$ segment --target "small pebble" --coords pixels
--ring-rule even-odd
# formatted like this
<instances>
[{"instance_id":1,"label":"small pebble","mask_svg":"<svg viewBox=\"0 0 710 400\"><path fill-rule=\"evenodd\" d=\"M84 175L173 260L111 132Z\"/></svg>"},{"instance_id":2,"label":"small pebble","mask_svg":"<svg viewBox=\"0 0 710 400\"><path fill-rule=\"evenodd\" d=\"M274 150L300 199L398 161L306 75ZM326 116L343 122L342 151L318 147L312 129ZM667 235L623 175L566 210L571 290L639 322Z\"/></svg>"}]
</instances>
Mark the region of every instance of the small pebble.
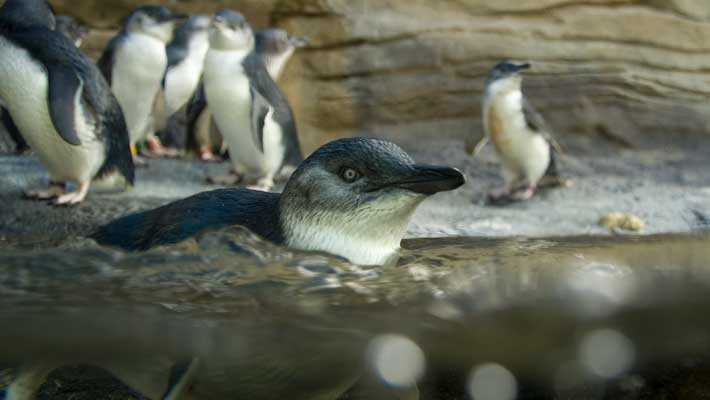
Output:
<instances>
[{"instance_id":1,"label":"small pebble","mask_svg":"<svg viewBox=\"0 0 710 400\"><path fill-rule=\"evenodd\" d=\"M642 231L645 227L645 222L640 218L633 215L616 212L612 212L601 217L599 221L599 225L612 229L622 229L632 231Z\"/></svg>"}]
</instances>

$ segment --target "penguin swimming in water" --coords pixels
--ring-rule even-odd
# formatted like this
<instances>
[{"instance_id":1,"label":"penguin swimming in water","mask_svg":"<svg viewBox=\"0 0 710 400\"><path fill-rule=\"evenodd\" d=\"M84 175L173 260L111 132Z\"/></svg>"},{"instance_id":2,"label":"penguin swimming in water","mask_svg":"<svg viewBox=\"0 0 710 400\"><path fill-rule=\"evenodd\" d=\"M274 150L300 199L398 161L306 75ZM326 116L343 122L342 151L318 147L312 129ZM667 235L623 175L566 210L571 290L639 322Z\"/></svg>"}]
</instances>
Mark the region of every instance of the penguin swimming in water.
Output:
<instances>
[{"instance_id":1,"label":"penguin swimming in water","mask_svg":"<svg viewBox=\"0 0 710 400\"><path fill-rule=\"evenodd\" d=\"M81 44L88 31L85 27L81 26L75 19L69 16L61 15L55 17L55 30L63 34L74 43L76 47L80 47ZM15 143L15 154L21 154L29 150L29 146L24 139L16 126L9 113L0 102L0 120L3 126L9 135L11 140Z\"/></svg>"},{"instance_id":2,"label":"penguin swimming in water","mask_svg":"<svg viewBox=\"0 0 710 400\"><path fill-rule=\"evenodd\" d=\"M209 48L208 30L211 24L211 17L203 15L197 15L191 17L183 24L176 29L174 37L167 47L168 64L162 84L162 95L156 104L161 110L156 113L158 121L155 129L160 132L161 141L174 149L164 148L156 142L154 150L155 155L177 155L180 149L185 147L186 139L186 114L185 107L197 89L201 79L205 56Z\"/></svg>"},{"instance_id":3,"label":"penguin swimming in water","mask_svg":"<svg viewBox=\"0 0 710 400\"><path fill-rule=\"evenodd\" d=\"M483 102L483 121L485 136L471 152L475 155L489 140L493 143L500 159L506 184L505 189L499 193L492 193L488 199L493 203L527 200L533 196L542 178L547 176L558 178L556 158L560 148L551 135L551 130L541 115L535 111L522 92L522 71L530 68L530 64L516 64L505 61L497 64L491 69L487 82Z\"/></svg>"},{"instance_id":4,"label":"penguin swimming in water","mask_svg":"<svg viewBox=\"0 0 710 400\"><path fill-rule=\"evenodd\" d=\"M184 19L184 16L174 14L168 9L162 6L149 5L139 7L132 11L127 18L123 28L109 43L98 62L99 67L109 83L123 110L129 130L132 154L137 155L136 144L150 136L153 128L152 111L168 62L166 46L173 36L173 31L177 22Z\"/></svg>"},{"instance_id":5,"label":"penguin swimming in water","mask_svg":"<svg viewBox=\"0 0 710 400\"><path fill-rule=\"evenodd\" d=\"M119 247L128 250L145 250L155 246L178 242L200 233L233 225L241 225L270 241L298 249L328 252L346 258L354 263L366 265L383 265L396 258L400 244L410 219L418 205L429 195L458 188L466 181L464 175L456 169L445 167L418 165L400 148L392 143L378 139L357 137L333 141L319 148L301 164L288 181L282 194L235 188L204 192L153 210L123 217L99 229L92 237L101 244Z\"/></svg>"},{"instance_id":6,"label":"penguin swimming in water","mask_svg":"<svg viewBox=\"0 0 710 400\"><path fill-rule=\"evenodd\" d=\"M242 15L233 11L226 10L218 13L213 20L213 27L210 32L210 49L207 54L204 69L204 93L211 112L229 150L232 163L237 179L249 184L255 183L260 187L268 190L274 185L274 179L284 166L297 166L302 160L294 116L286 98L268 72L261 58L255 51L255 38L250 26ZM235 183L234 178L214 179L215 183Z\"/></svg>"},{"instance_id":7,"label":"penguin swimming in water","mask_svg":"<svg viewBox=\"0 0 710 400\"><path fill-rule=\"evenodd\" d=\"M53 31L55 18L46 0L7 0L0 9L0 96L19 131L49 171L50 187L49 191L28 193L30 197L38 199L56 198L55 204L75 204L83 201L89 189L92 179L118 172L129 185L133 183L134 173L128 145L128 134L120 106L97 67L59 32ZM63 183L67 181L78 183L78 189L73 192L65 192Z\"/></svg>"},{"instance_id":8,"label":"penguin swimming in water","mask_svg":"<svg viewBox=\"0 0 710 400\"><path fill-rule=\"evenodd\" d=\"M216 159L213 150L219 150L222 142L222 137L215 125L206 103L203 85L200 85L189 105L187 113L188 127L188 147L196 149L201 159L208 161ZM269 74L274 81L278 81L283 69L297 48L305 47L308 42L306 38L291 36L285 30L272 28L255 31L255 51L261 58ZM281 175L291 175L283 170Z\"/></svg>"}]
</instances>

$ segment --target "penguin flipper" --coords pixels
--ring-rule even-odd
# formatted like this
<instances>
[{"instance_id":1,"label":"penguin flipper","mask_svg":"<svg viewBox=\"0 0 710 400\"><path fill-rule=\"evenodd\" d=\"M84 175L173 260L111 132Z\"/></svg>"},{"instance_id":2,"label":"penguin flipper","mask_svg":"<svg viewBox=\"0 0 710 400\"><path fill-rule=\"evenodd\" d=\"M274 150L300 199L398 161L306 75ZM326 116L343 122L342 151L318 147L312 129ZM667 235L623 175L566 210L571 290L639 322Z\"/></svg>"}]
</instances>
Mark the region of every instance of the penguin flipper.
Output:
<instances>
[{"instance_id":1,"label":"penguin flipper","mask_svg":"<svg viewBox=\"0 0 710 400\"><path fill-rule=\"evenodd\" d=\"M251 90L250 88L252 101L251 110L251 127L253 139L257 147L262 153L264 152L263 139L263 134L266 118L271 108L271 107L267 100L256 90L252 86Z\"/></svg>"},{"instance_id":2,"label":"penguin flipper","mask_svg":"<svg viewBox=\"0 0 710 400\"><path fill-rule=\"evenodd\" d=\"M523 98L522 107L523 114L528 128L543 135L543 136L553 149L560 154L564 154L561 146L554 137L551 129L541 114L528 102L526 98Z\"/></svg>"},{"instance_id":3,"label":"penguin flipper","mask_svg":"<svg viewBox=\"0 0 710 400\"><path fill-rule=\"evenodd\" d=\"M119 47L123 42L125 38L125 33L119 33L110 40L100 58L97 63L99 69L109 85L113 84L112 83L112 74L115 54Z\"/></svg>"},{"instance_id":4,"label":"penguin flipper","mask_svg":"<svg viewBox=\"0 0 710 400\"><path fill-rule=\"evenodd\" d=\"M77 98L77 94L81 94L83 83L72 69L58 65L47 65L49 86L48 91L48 102L50 115L55 128L64 141L73 145L80 145L81 143L75 128L75 124L76 106L81 97Z\"/></svg>"}]
</instances>

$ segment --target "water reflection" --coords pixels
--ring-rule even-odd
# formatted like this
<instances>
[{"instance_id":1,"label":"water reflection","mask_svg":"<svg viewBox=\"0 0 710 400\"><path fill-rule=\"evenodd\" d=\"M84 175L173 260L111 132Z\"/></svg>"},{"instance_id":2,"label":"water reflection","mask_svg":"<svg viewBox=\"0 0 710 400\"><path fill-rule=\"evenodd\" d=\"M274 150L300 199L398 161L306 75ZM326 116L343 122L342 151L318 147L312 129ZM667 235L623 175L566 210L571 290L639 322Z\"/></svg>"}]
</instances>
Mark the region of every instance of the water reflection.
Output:
<instances>
[{"instance_id":1,"label":"water reflection","mask_svg":"<svg viewBox=\"0 0 710 400\"><path fill-rule=\"evenodd\" d=\"M710 235L550 239L440 239L407 241L399 264L384 268L358 267L332 256L285 251L235 227L180 244L140 254L128 254L73 240L54 249L28 251L17 247L4 248L0 256L0 365L12 366L38 361L52 366L83 363L98 364L147 396L160 397L162 388L145 382L165 382L174 364L195 358L200 361L192 390L197 398L246 398L333 399L350 388L350 398L431 398L511 399L538 391L550 396L578 388L622 382L643 391L645 379L631 379L649 365L680 362L689 355L705 357L710 345L709 302L707 298Z\"/></svg>"}]
</instances>

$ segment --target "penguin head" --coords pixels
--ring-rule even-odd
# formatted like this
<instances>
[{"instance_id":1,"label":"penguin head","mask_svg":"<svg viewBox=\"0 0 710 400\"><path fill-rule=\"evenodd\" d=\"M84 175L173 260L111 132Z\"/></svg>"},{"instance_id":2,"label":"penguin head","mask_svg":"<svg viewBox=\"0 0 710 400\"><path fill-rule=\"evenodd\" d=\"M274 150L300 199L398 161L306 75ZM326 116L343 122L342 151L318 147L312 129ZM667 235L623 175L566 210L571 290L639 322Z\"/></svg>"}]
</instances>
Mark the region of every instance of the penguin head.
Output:
<instances>
[{"instance_id":1,"label":"penguin head","mask_svg":"<svg viewBox=\"0 0 710 400\"><path fill-rule=\"evenodd\" d=\"M175 26L178 23L185 20L185 16L172 13L167 7L152 5L147 5L136 8L132 11L127 18L125 25L125 30L130 33L135 33L147 35L155 38L167 44L172 39Z\"/></svg>"},{"instance_id":2,"label":"penguin head","mask_svg":"<svg viewBox=\"0 0 710 400\"><path fill-rule=\"evenodd\" d=\"M24 27L43 27L49 29L54 30L56 25L55 14L50 4L45 0L7 0L0 9L0 25L8 25Z\"/></svg>"},{"instance_id":3,"label":"penguin head","mask_svg":"<svg viewBox=\"0 0 710 400\"><path fill-rule=\"evenodd\" d=\"M203 33L207 33L211 25L211 18L206 15L192 15L179 29L182 31L184 31L190 34Z\"/></svg>"},{"instance_id":4,"label":"penguin head","mask_svg":"<svg viewBox=\"0 0 710 400\"><path fill-rule=\"evenodd\" d=\"M211 24L211 17L204 15L195 15L190 17L187 21L175 29L175 33L173 41L170 45L176 45L181 47L185 47L189 46L190 42L196 39L200 41L207 41L207 37Z\"/></svg>"},{"instance_id":5,"label":"penguin head","mask_svg":"<svg viewBox=\"0 0 710 400\"><path fill-rule=\"evenodd\" d=\"M501 91L502 90L519 90L522 82L522 76L520 72L528 69L532 66L528 63L515 64L515 63L508 61L504 61L498 63L491 68L486 84L489 90Z\"/></svg>"},{"instance_id":6,"label":"penguin head","mask_svg":"<svg viewBox=\"0 0 710 400\"><path fill-rule=\"evenodd\" d=\"M300 37L290 36L285 30L272 28L273 29L264 29L260 30L255 33L256 47L256 51L263 54L277 55L284 54L297 48L306 46L308 43L307 39Z\"/></svg>"},{"instance_id":7,"label":"penguin head","mask_svg":"<svg viewBox=\"0 0 710 400\"><path fill-rule=\"evenodd\" d=\"M465 177L459 170L447 167L415 164L411 157L395 144L387 141L371 138L356 137L333 141L318 149L302 163L292 175L283 191L280 201L281 218L286 240L290 246L312 250L319 250L342 255L356 263L377 264L384 262L381 258L397 250L413 213L422 200L432 194L455 189L465 183ZM357 249L357 243L370 243Z\"/></svg>"},{"instance_id":8,"label":"penguin head","mask_svg":"<svg viewBox=\"0 0 710 400\"><path fill-rule=\"evenodd\" d=\"M68 39L74 43L76 47L80 47L83 40L88 33L88 29L78 23L78 21L73 18L69 16L62 15L56 17L56 30L61 33L65 35Z\"/></svg>"},{"instance_id":9,"label":"penguin head","mask_svg":"<svg viewBox=\"0 0 710 400\"><path fill-rule=\"evenodd\" d=\"M210 30L210 46L215 49L220 50L244 51L249 52L254 48L254 34L249 24L242 14L229 10L224 10L217 13L212 20L212 26Z\"/></svg>"}]
</instances>

